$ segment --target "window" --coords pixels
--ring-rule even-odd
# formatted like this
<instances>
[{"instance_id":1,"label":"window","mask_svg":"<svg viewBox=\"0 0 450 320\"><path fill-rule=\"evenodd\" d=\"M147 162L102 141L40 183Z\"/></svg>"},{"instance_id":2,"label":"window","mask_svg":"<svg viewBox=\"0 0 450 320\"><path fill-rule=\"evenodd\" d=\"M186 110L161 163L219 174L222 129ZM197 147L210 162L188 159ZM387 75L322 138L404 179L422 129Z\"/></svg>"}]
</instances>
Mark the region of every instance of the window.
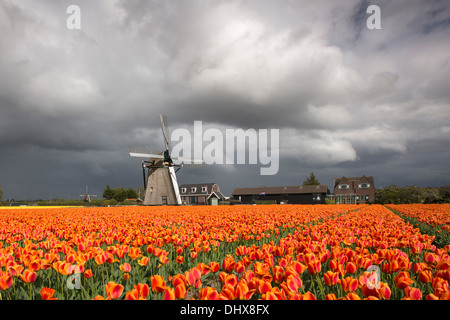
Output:
<instances>
[{"instance_id":1,"label":"window","mask_svg":"<svg viewBox=\"0 0 450 320\"><path fill-rule=\"evenodd\" d=\"M206 192L207 191L207 187L202 187L202 192Z\"/></svg>"},{"instance_id":2,"label":"window","mask_svg":"<svg viewBox=\"0 0 450 320\"><path fill-rule=\"evenodd\" d=\"M320 201L321 199L320 194L313 194L313 200L316 201Z\"/></svg>"},{"instance_id":3,"label":"window","mask_svg":"<svg viewBox=\"0 0 450 320\"><path fill-rule=\"evenodd\" d=\"M367 189L371 186L370 185L369 183L362 183L357 186L361 189Z\"/></svg>"},{"instance_id":4,"label":"window","mask_svg":"<svg viewBox=\"0 0 450 320\"><path fill-rule=\"evenodd\" d=\"M167 205L167 196L162 196L162 203L163 205Z\"/></svg>"},{"instance_id":5,"label":"window","mask_svg":"<svg viewBox=\"0 0 450 320\"><path fill-rule=\"evenodd\" d=\"M187 189L185 188L181 188L181 191L182 193L186 193Z\"/></svg>"},{"instance_id":6,"label":"window","mask_svg":"<svg viewBox=\"0 0 450 320\"><path fill-rule=\"evenodd\" d=\"M197 189L196 187L191 187L191 193L195 193Z\"/></svg>"},{"instance_id":7,"label":"window","mask_svg":"<svg viewBox=\"0 0 450 320\"><path fill-rule=\"evenodd\" d=\"M340 184L338 188L341 190L344 190L349 189L349 185L347 184L342 184L341 186Z\"/></svg>"}]
</instances>

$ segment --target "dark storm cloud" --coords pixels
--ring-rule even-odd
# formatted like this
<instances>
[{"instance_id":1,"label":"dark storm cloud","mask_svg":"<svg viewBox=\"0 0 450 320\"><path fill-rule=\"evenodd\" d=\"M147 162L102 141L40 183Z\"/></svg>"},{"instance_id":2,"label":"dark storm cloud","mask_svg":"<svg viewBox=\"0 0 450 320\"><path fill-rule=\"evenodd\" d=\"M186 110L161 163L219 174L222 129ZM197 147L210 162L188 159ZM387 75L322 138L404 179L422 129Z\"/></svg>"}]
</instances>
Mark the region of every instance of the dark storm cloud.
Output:
<instances>
[{"instance_id":1,"label":"dark storm cloud","mask_svg":"<svg viewBox=\"0 0 450 320\"><path fill-rule=\"evenodd\" d=\"M180 183L216 181L228 195L236 186L299 184L313 171L322 183L330 185L333 178L345 175L374 175L376 184L449 184L450 177L447 172L449 131L450 50L448 41L450 6L442 1L257 1L62 1L4 1L0 1L0 69L0 182L7 197L33 197L38 189L44 198L58 189L64 197L87 184L97 194L107 185L141 186L140 160L128 157L128 146L141 146L159 150L163 146L158 114L167 114L172 131L178 128L192 129L193 121L200 120L207 126L221 128L280 129L280 170L276 176L259 176L259 165L209 166L202 169L184 169L179 172ZM382 30L368 30L366 8L373 3L381 7ZM73 3L81 7L81 30L66 29L67 7Z\"/></svg>"}]
</instances>

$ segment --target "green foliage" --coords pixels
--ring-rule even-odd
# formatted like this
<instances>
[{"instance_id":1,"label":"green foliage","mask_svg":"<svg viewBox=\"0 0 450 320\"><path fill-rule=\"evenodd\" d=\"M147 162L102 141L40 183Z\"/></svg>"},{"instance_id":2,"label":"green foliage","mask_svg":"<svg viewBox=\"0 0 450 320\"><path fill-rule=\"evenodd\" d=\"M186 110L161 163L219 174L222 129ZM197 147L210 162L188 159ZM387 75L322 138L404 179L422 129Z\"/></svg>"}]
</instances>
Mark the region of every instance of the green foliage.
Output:
<instances>
[{"instance_id":1,"label":"green foliage","mask_svg":"<svg viewBox=\"0 0 450 320\"><path fill-rule=\"evenodd\" d=\"M376 203L385 204L391 203L394 204L425 203L429 203L437 201L440 199L439 190L436 188L419 188L417 185L401 187L395 185L391 185L381 189L377 189L375 193L375 199Z\"/></svg>"},{"instance_id":2,"label":"green foliage","mask_svg":"<svg viewBox=\"0 0 450 320\"><path fill-rule=\"evenodd\" d=\"M114 192L110 187L109 185L106 185L106 189L104 190L103 195L102 195L104 199L111 200L114 196Z\"/></svg>"},{"instance_id":3,"label":"green foliage","mask_svg":"<svg viewBox=\"0 0 450 320\"><path fill-rule=\"evenodd\" d=\"M103 193L103 198L107 200L114 200L118 203L122 203L123 202L127 199L137 199L138 196L136 191L130 187L130 188L126 189L122 187L118 187L113 189L112 190L108 184L106 188Z\"/></svg>"},{"instance_id":4,"label":"green foliage","mask_svg":"<svg viewBox=\"0 0 450 320\"><path fill-rule=\"evenodd\" d=\"M303 180L303 185L320 185L320 183L317 179L313 172L311 172L309 177L304 181Z\"/></svg>"},{"instance_id":5,"label":"green foliage","mask_svg":"<svg viewBox=\"0 0 450 320\"><path fill-rule=\"evenodd\" d=\"M130 187L126 190L127 194L127 199L137 199L137 195L138 196L136 191Z\"/></svg>"}]
</instances>

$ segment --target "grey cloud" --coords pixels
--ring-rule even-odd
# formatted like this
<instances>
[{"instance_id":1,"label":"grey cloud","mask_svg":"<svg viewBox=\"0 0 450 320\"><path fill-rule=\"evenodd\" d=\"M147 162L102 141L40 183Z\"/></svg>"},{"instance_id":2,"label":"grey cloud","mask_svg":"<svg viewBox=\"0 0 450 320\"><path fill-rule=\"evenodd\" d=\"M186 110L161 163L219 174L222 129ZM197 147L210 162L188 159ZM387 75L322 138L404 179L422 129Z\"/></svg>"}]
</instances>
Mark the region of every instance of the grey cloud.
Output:
<instances>
[{"instance_id":1,"label":"grey cloud","mask_svg":"<svg viewBox=\"0 0 450 320\"><path fill-rule=\"evenodd\" d=\"M312 171L327 184L341 175L373 175L383 184L447 184L449 102L448 71L450 52L448 41L450 6L442 1L376 1L381 8L382 30L369 30L364 26L368 16L365 10L372 1L223 1L95 1L31 1L0 2L0 28L5 31L0 41L0 181L6 197L31 196L39 189L45 196L60 188L65 195L87 184L97 193L107 184L133 186L141 185L140 160L129 158L127 147L131 145L159 149L162 145L158 113L166 114L172 129L192 126L195 119L224 128L279 128L284 152L280 154L280 171L275 177L259 176L259 166L210 167L180 171L180 184L214 180L229 193L237 186L298 184ZM79 4L82 15L82 29L74 31L65 28L68 4Z\"/></svg>"}]
</instances>

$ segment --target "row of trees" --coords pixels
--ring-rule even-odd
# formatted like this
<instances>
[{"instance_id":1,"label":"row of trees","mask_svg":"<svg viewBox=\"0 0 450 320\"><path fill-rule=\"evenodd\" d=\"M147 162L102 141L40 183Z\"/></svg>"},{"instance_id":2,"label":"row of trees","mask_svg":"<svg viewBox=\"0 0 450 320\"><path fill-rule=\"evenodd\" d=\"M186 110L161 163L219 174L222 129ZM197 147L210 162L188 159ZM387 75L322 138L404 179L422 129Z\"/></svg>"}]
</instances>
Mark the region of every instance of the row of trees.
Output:
<instances>
[{"instance_id":1,"label":"row of trees","mask_svg":"<svg viewBox=\"0 0 450 320\"><path fill-rule=\"evenodd\" d=\"M383 204L388 203L400 204L417 203L427 203L448 202L450 199L450 187L432 188L421 188L416 185L410 186L400 187L395 185L391 185L384 188L377 189L375 193L375 202Z\"/></svg>"},{"instance_id":2,"label":"row of trees","mask_svg":"<svg viewBox=\"0 0 450 320\"><path fill-rule=\"evenodd\" d=\"M103 192L103 198L107 200L114 200L118 202L122 202L128 199L138 199L138 192L131 188L126 189L122 187L117 187L113 189L112 189L108 184Z\"/></svg>"}]
</instances>

